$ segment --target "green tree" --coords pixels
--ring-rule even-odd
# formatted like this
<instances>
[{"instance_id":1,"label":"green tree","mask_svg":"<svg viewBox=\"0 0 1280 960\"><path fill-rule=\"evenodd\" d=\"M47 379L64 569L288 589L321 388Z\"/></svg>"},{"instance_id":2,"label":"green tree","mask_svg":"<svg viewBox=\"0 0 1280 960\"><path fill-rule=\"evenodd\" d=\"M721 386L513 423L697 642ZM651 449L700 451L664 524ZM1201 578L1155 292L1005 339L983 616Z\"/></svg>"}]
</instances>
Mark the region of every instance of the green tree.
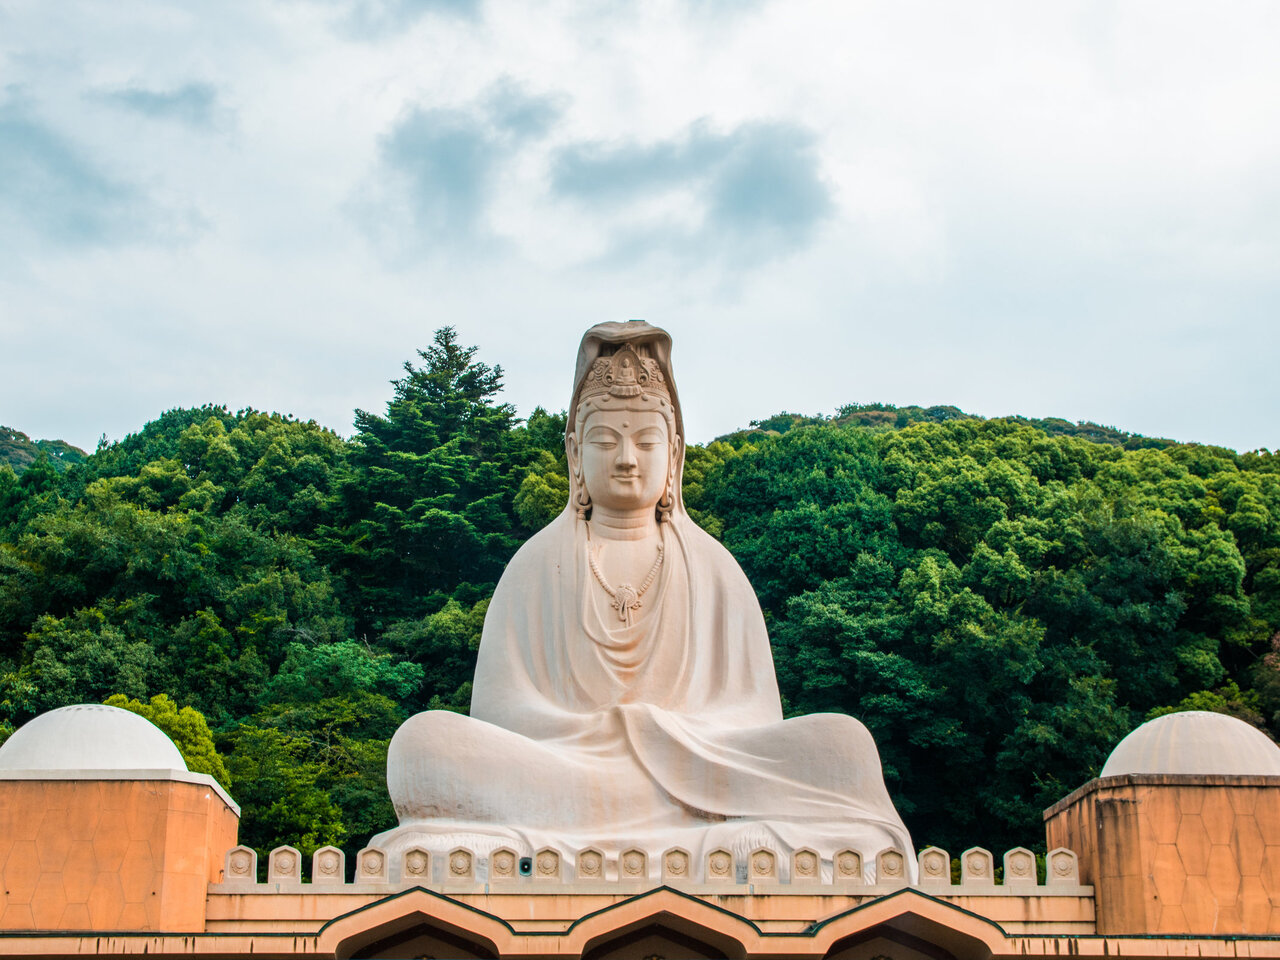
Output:
<instances>
[{"instance_id":1,"label":"green tree","mask_svg":"<svg viewBox=\"0 0 1280 960\"><path fill-rule=\"evenodd\" d=\"M210 728L202 714L189 706L180 707L165 694L158 694L150 698L149 702L129 698L121 694L114 694L105 700L106 705L125 709L144 717L161 729L177 746L190 771L209 775L230 791L231 779L223 760L217 751Z\"/></svg>"},{"instance_id":2,"label":"green tree","mask_svg":"<svg viewBox=\"0 0 1280 960\"><path fill-rule=\"evenodd\" d=\"M343 576L347 601L356 616L357 635L378 634L398 619L416 619L434 610L462 587L486 594L526 533L514 509L515 498L532 455L527 435L517 432L514 408L495 399L502 386L502 370L475 360L476 347L462 348L452 327L437 330L432 346L418 354L424 365L405 364L405 377L392 382L394 395L384 417L357 410L354 448L335 500L336 522L323 530L323 558Z\"/></svg>"}]
</instances>

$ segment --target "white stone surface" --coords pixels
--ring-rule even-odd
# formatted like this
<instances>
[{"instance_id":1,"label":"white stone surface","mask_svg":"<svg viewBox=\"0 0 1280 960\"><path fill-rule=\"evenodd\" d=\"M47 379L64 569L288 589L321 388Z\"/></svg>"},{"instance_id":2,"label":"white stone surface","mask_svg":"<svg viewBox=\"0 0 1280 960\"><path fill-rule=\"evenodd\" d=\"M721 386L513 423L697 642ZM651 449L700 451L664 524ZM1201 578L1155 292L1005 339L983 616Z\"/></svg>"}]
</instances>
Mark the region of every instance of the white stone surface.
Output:
<instances>
[{"instance_id":1,"label":"white stone surface","mask_svg":"<svg viewBox=\"0 0 1280 960\"><path fill-rule=\"evenodd\" d=\"M238 816L241 810L223 787L209 775L189 771L179 751L166 734L144 717L120 708L97 704L83 704L64 707L43 713L15 731L0 748L0 779L25 780L169 780L203 785L217 794Z\"/></svg>"},{"instance_id":2,"label":"white stone surface","mask_svg":"<svg viewBox=\"0 0 1280 960\"><path fill-rule=\"evenodd\" d=\"M121 708L103 705L82 704L59 708L40 715L18 729L0 748L0 770L84 770L157 769L188 770L175 744L157 727L142 716Z\"/></svg>"},{"instance_id":3,"label":"white stone surface","mask_svg":"<svg viewBox=\"0 0 1280 960\"><path fill-rule=\"evenodd\" d=\"M1205 711L1185 711L1166 715L1144 723L1123 739L1112 752L1101 771L1100 777L1136 774L1230 775L1280 776L1280 748L1263 733L1242 720L1223 714Z\"/></svg>"},{"instance_id":4,"label":"white stone surface","mask_svg":"<svg viewBox=\"0 0 1280 960\"><path fill-rule=\"evenodd\" d=\"M393 852L417 845L438 854L463 844L484 857L503 846L528 856L545 846L575 852L593 845L610 863L634 848L653 864L674 845L689 851L695 872L720 879L708 860L714 850L745 870L752 852L765 847L783 864L802 846L819 851L828 878L833 854L848 844L864 850L915 849L885 787L876 745L863 723L845 714L816 714L784 721L764 619L751 584L727 550L689 518L682 501L683 425L669 364L670 337L645 323L602 324L587 332L580 351L566 438L571 490L565 511L519 549L501 578L486 614L469 716L435 710L409 718L388 748L388 787L402 826L371 841ZM568 852L561 876L577 875ZM903 873L915 875L915 858L908 858Z\"/></svg>"}]
</instances>

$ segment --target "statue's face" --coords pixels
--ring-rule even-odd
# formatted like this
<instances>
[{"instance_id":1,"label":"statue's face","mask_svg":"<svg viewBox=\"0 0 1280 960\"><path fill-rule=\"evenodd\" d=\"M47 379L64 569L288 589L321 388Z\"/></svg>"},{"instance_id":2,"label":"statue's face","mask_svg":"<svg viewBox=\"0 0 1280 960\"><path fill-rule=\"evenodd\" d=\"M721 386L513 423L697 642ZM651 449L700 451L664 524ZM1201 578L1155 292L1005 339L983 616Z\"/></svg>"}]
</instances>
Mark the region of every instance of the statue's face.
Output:
<instances>
[{"instance_id":1,"label":"statue's face","mask_svg":"<svg viewBox=\"0 0 1280 960\"><path fill-rule=\"evenodd\" d=\"M670 463L670 442L666 417L658 411L621 409L611 410L593 409L583 425L581 456L583 479L593 504L612 510L653 510L665 491Z\"/></svg>"}]
</instances>

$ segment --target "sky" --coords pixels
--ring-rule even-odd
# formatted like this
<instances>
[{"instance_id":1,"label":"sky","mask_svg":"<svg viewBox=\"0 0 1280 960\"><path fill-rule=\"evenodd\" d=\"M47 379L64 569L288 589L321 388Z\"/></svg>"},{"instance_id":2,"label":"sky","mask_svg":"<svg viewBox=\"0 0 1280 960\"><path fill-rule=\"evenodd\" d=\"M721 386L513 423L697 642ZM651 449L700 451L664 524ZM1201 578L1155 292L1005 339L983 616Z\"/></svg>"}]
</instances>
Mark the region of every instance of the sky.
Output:
<instances>
[{"instance_id":1,"label":"sky","mask_svg":"<svg viewBox=\"0 0 1280 960\"><path fill-rule=\"evenodd\" d=\"M217 3L0 0L0 424L85 447L130 434L167 409L213 403L285 412L351 434L354 409L382 412L401 369L445 324L505 372L505 396L521 413L567 405L578 339L597 321L642 318L669 330L689 440L700 443L780 411L832 414L842 403L953 404L971 413L1091 420L1135 432L1246 449L1280 447L1280 10L1276 2L824 2L748 0L221 0Z\"/></svg>"}]
</instances>

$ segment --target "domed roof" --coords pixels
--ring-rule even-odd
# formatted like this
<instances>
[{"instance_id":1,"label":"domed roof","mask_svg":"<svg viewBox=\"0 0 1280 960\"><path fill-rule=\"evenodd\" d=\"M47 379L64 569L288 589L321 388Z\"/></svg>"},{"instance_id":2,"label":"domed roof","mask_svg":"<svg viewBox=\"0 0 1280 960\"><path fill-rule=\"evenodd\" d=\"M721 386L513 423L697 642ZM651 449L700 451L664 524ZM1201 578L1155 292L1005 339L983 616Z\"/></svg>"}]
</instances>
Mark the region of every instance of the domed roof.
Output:
<instances>
[{"instance_id":1,"label":"domed roof","mask_svg":"<svg viewBox=\"0 0 1280 960\"><path fill-rule=\"evenodd\" d=\"M83 704L64 707L41 714L14 732L0 748L0 778L8 771L31 771L188 770L175 744L157 727L142 716L120 708L106 705Z\"/></svg>"},{"instance_id":2,"label":"domed roof","mask_svg":"<svg viewBox=\"0 0 1280 960\"><path fill-rule=\"evenodd\" d=\"M1133 774L1168 774L1280 776L1280 748L1263 733L1242 720L1223 714L1205 711L1183 711L1162 716L1142 724L1117 744L1099 775L1105 777Z\"/></svg>"}]
</instances>

